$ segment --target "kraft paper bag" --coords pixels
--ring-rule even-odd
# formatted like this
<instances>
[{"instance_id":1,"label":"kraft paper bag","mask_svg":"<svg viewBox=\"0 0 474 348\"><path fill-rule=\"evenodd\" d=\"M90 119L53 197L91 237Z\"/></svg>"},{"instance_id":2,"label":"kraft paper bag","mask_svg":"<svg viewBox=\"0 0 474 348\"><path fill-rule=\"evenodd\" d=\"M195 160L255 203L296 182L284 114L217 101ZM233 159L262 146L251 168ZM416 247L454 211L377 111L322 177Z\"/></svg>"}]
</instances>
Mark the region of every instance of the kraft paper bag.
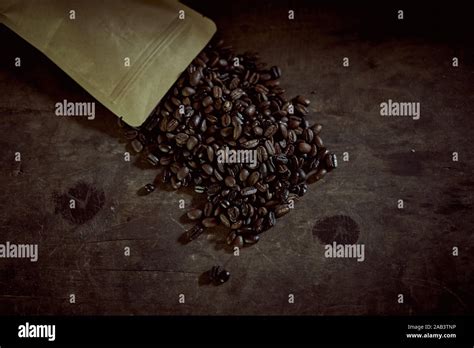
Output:
<instances>
[{"instance_id":1,"label":"kraft paper bag","mask_svg":"<svg viewBox=\"0 0 474 348\"><path fill-rule=\"evenodd\" d=\"M83 1L65 0L0 0L0 21L42 52L100 102L131 126L140 126L150 114L178 77L205 46L216 31L215 23L182 4L172 0L87 0Z\"/></svg>"}]
</instances>

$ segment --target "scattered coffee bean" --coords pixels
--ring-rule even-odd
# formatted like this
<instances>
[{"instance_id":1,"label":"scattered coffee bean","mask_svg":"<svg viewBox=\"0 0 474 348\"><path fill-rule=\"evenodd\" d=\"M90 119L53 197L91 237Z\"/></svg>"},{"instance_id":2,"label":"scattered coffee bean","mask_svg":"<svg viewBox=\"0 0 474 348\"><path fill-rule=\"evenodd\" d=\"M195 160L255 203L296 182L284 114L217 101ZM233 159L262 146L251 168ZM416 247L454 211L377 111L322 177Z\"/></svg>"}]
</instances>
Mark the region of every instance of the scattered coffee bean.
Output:
<instances>
[{"instance_id":1,"label":"scattered coffee bean","mask_svg":"<svg viewBox=\"0 0 474 348\"><path fill-rule=\"evenodd\" d=\"M156 188L155 185L151 184L146 184L144 187L146 192L149 193L153 192L155 189Z\"/></svg>"},{"instance_id":2,"label":"scattered coffee bean","mask_svg":"<svg viewBox=\"0 0 474 348\"><path fill-rule=\"evenodd\" d=\"M209 272L209 276L211 281L216 285L220 285L228 281L230 277L230 274L231 273L219 266L213 266Z\"/></svg>"},{"instance_id":3,"label":"scattered coffee bean","mask_svg":"<svg viewBox=\"0 0 474 348\"><path fill-rule=\"evenodd\" d=\"M188 218L192 220L196 220L200 219L203 214L203 211L199 209L192 209L187 212L187 214Z\"/></svg>"},{"instance_id":4,"label":"scattered coffee bean","mask_svg":"<svg viewBox=\"0 0 474 348\"><path fill-rule=\"evenodd\" d=\"M158 180L164 183L170 183L174 189L190 186L198 193L202 193L207 200L203 205L187 212L188 219L201 221L187 232L188 241L197 238L205 229L221 224L231 231L227 239L228 244L240 247L258 242L261 233L276 225L277 219L290 212L289 201L295 201L307 192L309 184L319 180L329 171L337 167L337 157L326 149L320 136L322 128L320 124L310 125L308 117L310 100L300 95L290 99L285 98L284 89L280 86L281 68L274 66L267 68L253 53L235 54L231 47L226 47L221 43L212 41L189 66L142 127L134 128L122 125L126 136L135 152L143 152L150 165L163 167ZM227 163L221 160L220 150L225 146L232 150L247 150L256 151L256 162ZM228 272L219 268L213 269L213 278L218 279L228 279ZM148 193L155 189L154 184L149 185ZM240 61L238 65L234 64L236 58Z\"/></svg>"}]
</instances>

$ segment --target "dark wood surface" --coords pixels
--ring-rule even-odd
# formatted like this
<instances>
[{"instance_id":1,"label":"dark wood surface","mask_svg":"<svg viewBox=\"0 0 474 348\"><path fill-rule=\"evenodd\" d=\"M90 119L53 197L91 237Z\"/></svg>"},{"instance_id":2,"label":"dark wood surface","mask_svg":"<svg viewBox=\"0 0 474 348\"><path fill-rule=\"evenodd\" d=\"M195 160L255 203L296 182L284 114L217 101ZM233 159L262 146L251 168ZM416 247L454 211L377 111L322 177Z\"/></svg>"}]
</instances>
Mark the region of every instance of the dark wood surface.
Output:
<instances>
[{"instance_id":1,"label":"dark wood surface","mask_svg":"<svg viewBox=\"0 0 474 348\"><path fill-rule=\"evenodd\" d=\"M54 116L54 104L64 99L83 101L94 100L43 56L4 27L0 28L3 55L0 73L0 171L0 242L39 243L39 261L0 259L0 314L387 314L471 313L474 308L473 255L473 169L472 144L474 104L472 51L461 36L457 41L442 30L417 26L411 17L405 24L396 22L393 8L367 13L360 9L302 3L295 5L296 21L287 21L288 4L267 2L230 4L218 11L215 2L187 3L214 19L222 36L240 51L258 51L264 61L283 68L282 85L290 97L301 93L312 99L310 119L323 123L322 140L339 156L339 168L314 185L291 213L279 220L277 226L266 233L257 245L244 249L237 258L224 247L221 231L212 232L185 246L177 240L190 225L181 218L186 211L178 208L179 200L184 199L188 208L196 198L194 193L161 189L147 197L138 195L139 188L155 179L156 171L141 164L136 157L130 162L123 161L123 153L130 149L118 130L115 116L99 105L95 121ZM333 240L338 233L365 244L366 261L324 258L324 244ZM421 120L380 117L378 104L389 99L421 102ZM71 216L61 203L63 195L73 188L96 198L90 220L86 215ZM219 287L200 284L200 276L214 264L222 264L232 273L229 282ZM20 55L24 66L15 69L12 61ZM450 65L454 54L461 60L458 69ZM21 165L13 160L16 151L22 152ZM350 67L342 67L342 57L350 57ZM397 304L397 294L405 294L405 304ZM405 209L397 209L397 199L404 199ZM178 294L185 294L186 304L178 304ZM452 162L452 152L459 152L459 162ZM76 294L76 304L69 304L69 294ZM288 294L295 294L295 304L288 304ZM132 248L130 257L123 256L125 246ZM452 247L459 247L459 257L452 256ZM351 160L343 162L342 152L348 152Z\"/></svg>"}]
</instances>

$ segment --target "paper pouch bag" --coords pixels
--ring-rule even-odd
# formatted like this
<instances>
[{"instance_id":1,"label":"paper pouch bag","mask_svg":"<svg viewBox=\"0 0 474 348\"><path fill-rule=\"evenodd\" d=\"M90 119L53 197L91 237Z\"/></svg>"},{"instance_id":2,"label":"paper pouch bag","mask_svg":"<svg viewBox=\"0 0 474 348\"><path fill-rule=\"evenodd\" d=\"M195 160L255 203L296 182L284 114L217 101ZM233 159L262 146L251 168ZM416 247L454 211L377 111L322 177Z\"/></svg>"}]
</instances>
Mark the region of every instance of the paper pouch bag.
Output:
<instances>
[{"instance_id":1,"label":"paper pouch bag","mask_svg":"<svg viewBox=\"0 0 474 348\"><path fill-rule=\"evenodd\" d=\"M150 114L178 77L205 46L216 31L215 23L177 1L167 0L89 0L83 1L61 0L0 0L0 21L42 52L100 102L131 126L140 126Z\"/></svg>"}]
</instances>

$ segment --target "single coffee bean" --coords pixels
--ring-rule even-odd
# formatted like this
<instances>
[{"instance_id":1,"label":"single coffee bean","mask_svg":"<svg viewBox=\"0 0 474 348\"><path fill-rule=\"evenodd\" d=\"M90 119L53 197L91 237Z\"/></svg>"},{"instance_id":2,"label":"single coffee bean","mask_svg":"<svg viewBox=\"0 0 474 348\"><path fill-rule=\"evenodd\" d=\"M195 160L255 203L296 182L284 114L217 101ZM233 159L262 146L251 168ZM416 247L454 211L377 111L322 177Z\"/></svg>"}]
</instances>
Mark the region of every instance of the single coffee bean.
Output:
<instances>
[{"instance_id":1,"label":"single coffee bean","mask_svg":"<svg viewBox=\"0 0 474 348\"><path fill-rule=\"evenodd\" d=\"M191 87L187 87L183 88L182 92L181 92L183 96L187 97L192 95L196 93L195 89Z\"/></svg>"},{"instance_id":2,"label":"single coffee bean","mask_svg":"<svg viewBox=\"0 0 474 348\"><path fill-rule=\"evenodd\" d=\"M139 140L135 139L134 139L131 144L134 151L138 153L142 151L143 149L143 145Z\"/></svg>"},{"instance_id":3,"label":"single coffee bean","mask_svg":"<svg viewBox=\"0 0 474 348\"><path fill-rule=\"evenodd\" d=\"M190 75L189 82L191 86L197 86L201 79L201 75L199 71L197 70Z\"/></svg>"},{"instance_id":4,"label":"single coffee bean","mask_svg":"<svg viewBox=\"0 0 474 348\"><path fill-rule=\"evenodd\" d=\"M242 97L245 93L242 89L238 88L237 88L233 90L230 95L231 99L234 101Z\"/></svg>"},{"instance_id":5,"label":"single coffee bean","mask_svg":"<svg viewBox=\"0 0 474 348\"><path fill-rule=\"evenodd\" d=\"M227 200L223 200L221 201L221 205L224 209L228 209L230 206L230 202Z\"/></svg>"},{"instance_id":6,"label":"single coffee bean","mask_svg":"<svg viewBox=\"0 0 474 348\"><path fill-rule=\"evenodd\" d=\"M150 153L147 157L147 161L154 166L157 166L159 162L158 156L157 158L154 154Z\"/></svg>"},{"instance_id":7,"label":"single coffee bean","mask_svg":"<svg viewBox=\"0 0 474 348\"><path fill-rule=\"evenodd\" d=\"M200 186L198 185L196 186L195 187L195 192L198 193L202 193L206 192L206 188L204 186Z\"/></svg>"},{"instance_id":8,"label":"single coffee bean","mask_svg":"<svg viewBox=\"0 0 474 348\"><path fill-rule=\"evenodd\" d=\"M331 170L337 168L337 158L335 154L327 154L325 158L325 162L328 170Z\"/></svg>"},{"instance_id":9,"label":"single coffee bean","mask_svg":"<svg viewBox=\"0 0 474 348\"><path fill-rule=\"evenodd\" d=\"M311 145L307 143L303 142L302 142L298 144L298 150L302 153L309 153L311 150Z\"/></svg>"},{"instance_id":10,"label":"single coffee bean","mask_svg":"<svg viewBox=\"0 0 474 348\"><path fill-rule=\"evenodd\" d=\"M234 247L240 248L239 249L243 247L244 243L244 241L243 237L239 235L238 237L237 235L233 242Z\"/></svg>"},{"instance_id":11,"label":"single coffee bean","mask_svg":"<svg viewBox=\"0 0 474 348\"><path fill-rule=\"evenodd\" d=\"M320 124L316 124L310 128L313 130L313 131L315 135L317 135L321 132L322 128L322 125Z\"/></svg>"},{"instance_id":12,"label":"single coffee bean","mask_svg":"<svg viewBox=\"0 0 474 348\"><path fill-rule=\"evenodd\" d=\"M257 191L258 190L254 187L247 187L241 190L241 195L244 196L249 196L255 194Z\"/></svg>"},{"instance_id":13,"label":"single coffee bean","mask_svg":"<svg viewBox=\"0 0 474 348\"><path fill-rule=\"evenodd\" d=\"M310 105L310 100L304 97L305 96L298 95L295 99L296 103L302 104L302 105L306 106L306 107Z\"/></svg>"},{"instance_id":14,"label":"single coffee bean","mask_svg":"<svg viewBox=\"0 0 474 348\"><path fill-rule=\"evenodd\" d=\"M176 119L172 119L168 122L166 130L168 132L173 132L179 125L179 121Z\"/></svg>"},{"instance_id":15,"label":"single coffee bean","mask_svg":"<svg viewBox=\"0 0 474 348\"><path fill-rule=\"evenodd\" d=\"M249 105L244 111L244 112L246 115L251 117L255 115L256 109L255 105Z\"/></svg>"},{"instance_id":16,"label":"single coffee bean","mask_svg":"<svg viewBox=\"0 0 474 348\"><path fill-rule=\"evenodd\" d=\"M203 107L206 107L212 104L213 102L213 100L211 96L208 96L204 98L202 102Z\"/></svg>"},{"instance_id":17,"label":"single coffee bean","mask_svg":"<svg viewBox=\"0 0 474 348\"><path fill-rule=\"evenodd\" d=\"M270 70L271 77L274 79L280 78L282 73L280 68L277 66L272 66Z\"/></svg>"},{"instance_id":18,"label":"single coffee bean","mask_svg":"<svg viewBox=\"0 0 474 348\"><path fill-rule=\"evenodd\" d=\"M204 206L204 208L203 212L205 217L209 217L212 216L213 210L213 204L211 202L207 202Z\"/></svg>"},{"instance_id":19,"label":"single coffee bean","mask_svg":"<svg viewBox=\"0 0 474 348\"><path fill-rule=\"evenodd\" d=\"M216 285L220 285L228 281L230 277L230 274L231 273L219 266L213 266L209 272L208 272L210 280Z\"/></svg>"},{"instance_id":20,"label":"single coffee bean","mask_svg":"<svg viewBox=\"0 0 474 348\"><path fill-rule=\"evenodd\" d=\"M247 181L249 186L254 186L260 178L260 173L257 171L255 171L251 173Z\"/></svg>"},{"instance_id":21,"label":"single coffee bean","mask_svg":"<svg viewBox=\"0 0 474 348\"><path fill-rule=\"evenodd\" d=\"M138 131L136 130L126 130L124 134L125 138L130 139L128 140L132 140L135 139L138 135Z\"/></svg>"},{"instance_id":22,"label":"single coffee bean","mask_svg":"<svg viewBox=\"0 0 474 348\"><path fill-rule=\"evenodd\" d=\"M243 147L248 149L253 148L254 148L259 144L259 140L257 139L252 139L247 141L242 144Z\"/></svg>"},{"instance_id":23,"label":"single coffee bean","mask_svg":"<svg viewBox=\"0 0 474 348\"><path fill-rule=\"evenodd\" d=\"M199 209L195 208L188 211L187 214L188 218L192 220L196 220L200 219L203 213L203 211Z\"/></svg>"},{"instance_id":24,"label":"single coffee bean","mask_svg":"<svg viewBox=\"0 0 474 348\"><path fill-rule=\"evenodd\" d=\"M199 141L198 140L195 136L190 136L187 141L186 144L186 146L189 151L193 150L196 145L197 145Z\"/></svg>"},{"instance_id":25,"label":"single coffee bean","mask_svg":"<svg viewBox=\"0 0 474 348\"><path fill-rule=\"evenodd\" d=\"M275 153L275 149L273 144L270 140L266 140L264 144L265 148L267 151L268 155L273 156Z\"/></svg>"},{"instance_id":26,"label":"single coffee bean","mask_svg":"<svg viewBox=\"0 0 474 348\"><path fill-rule=\"evenodd\" d=\"M156 188L155 185L151 184L146 184L144 187L146 192L149 193L153 192L155 189Z\"/></svg>"},{"instance_id":27,"label":"single coffee bean","mask_svg":"<svg viewBox=\"0 0 474 348\"><path fill-rule=\"evenodd\" d=\"M235 178L231 176L227 176L225 179L225 183L227 187L233 187L236 185L236 181Z\"/></svg>"},{"instance_id":28,"label":"single coffee bean","mask_svg":"<svg viewBox=\"0 0 474 348\"><path fill-rule=\"evenodd\" d=\"M240 214L239 208L235 206L230 208L229 208L227 212L229 217L230 221L234 223L236 222Z\"/></svg>"},{"instance_id":29,"label":"single coffee bean","mask_svg":"<svg viewBox=\"0 0 474 348\"><path fill-rule=\"evenodd\" d=\"M223 225L227 227L228 228L232 227L231 226L231 223L227 217L226 215L221 213L219 216L219 218Z\"/></svg>"},{"instance_id":30,"label":"single coffee bean","mask_svg":"<svg viewBox=\"0 0 474 348\"><path fill-rule=\"evenodd\" d=\"M227 112L231 111L233 106L231 101L227 100L228 101L225 101L222 107L223 111L227 113Z\"/></svg>"},{"instance_id":31,"label":"single coffee bean","mask_svg":"<svg viewBox=\"0 0 474 348\"><path fill-rule=\"evenodd\" d=\"M184 133L178 133L175 138L175 140L178 146L182 146L185 145L189 138L189 135L188 135Z\"/></svg>"},{"instance_id":32,"label":"single coffee bean","mask_svg":"<svg viewBox=\"0 0 474 348\"><path fill-rule=\"evenodd\" d=\"M245 182L247 179L249 175L249 171L247 169L243 168L243 170L242 168L239 174L239 178L241 182Z\"/></svg>"},{"instance_id":33,"label":"single coffee bean","mask_svg":"<svg viewBox=\"0 0 474 348\"><path fill-rule=\"evenodd\" d=\"M213 96L213 97L217 99L222 97L222 91L221 87L217 86L214 86L212 90Z\"/></svg>"},{"instance_id":34,"label":"single coffee bean","mask_svg":"<svg viewBox=\"0 0 474 348\"><path fill-rule=\"evenodd\" d=\"M277 218L278 218L288 213L290 210L289 206L286 204L282 205L278 205L275 209L275 214Z\"/></svg>"},{"instance_id":35,"label":"single coffee bean","mask_svg":"<svg viewBox=\"0 0 474 348\"><path fill-rule=\"evenodd\" d=\"M214 168L209 164L204 164L202 167L202 168L207 175L212 175L214 170Z\"/></svg>"},{"instance_id":36,"label":"single coffee bean","mask_svg":"<svg viewBox=\"0 0 474 348\"><path fill-rule=\"evenodd\" d=\"M203 233L204 229L199 225L195 225L195 226L188 231L187 230L186 236L188 241L190 241L194 240L200 236Z\"/></svg>"},{"instance_id":37,"label":"single coffee bean","mask_svg":"<svg viewBox=\"0 0 474 348\"><path fill-rule=\"evenodd\" d=\"M180 182L181 181L186 177L189 175L189 169L185 166L178 171L177 176L177 178Z\"/></svg>"},{"instance_id":38,"label":"single coffee bean","mask_svg":"<svg viewBox=\"0 0 474 348\"><path fill-rule=\"evenodd\" d=\"M213 217L207 217L209 218L205 218L202 220L202 224L204 227L208 227L208 228L217 226L218 225L218 221Z\"/></svg>"},{"instance_id":39,"label":"single coffee bean","mask_svg":"<svg viewBox=\"0 0 474 348\"><path fill-rule=\"evenodd\" d=\"M246 235L244 239L244 243L247 244L253 244L257 243L260 239L260 236L258 235Z\"/></svg>"}]
</instances>

